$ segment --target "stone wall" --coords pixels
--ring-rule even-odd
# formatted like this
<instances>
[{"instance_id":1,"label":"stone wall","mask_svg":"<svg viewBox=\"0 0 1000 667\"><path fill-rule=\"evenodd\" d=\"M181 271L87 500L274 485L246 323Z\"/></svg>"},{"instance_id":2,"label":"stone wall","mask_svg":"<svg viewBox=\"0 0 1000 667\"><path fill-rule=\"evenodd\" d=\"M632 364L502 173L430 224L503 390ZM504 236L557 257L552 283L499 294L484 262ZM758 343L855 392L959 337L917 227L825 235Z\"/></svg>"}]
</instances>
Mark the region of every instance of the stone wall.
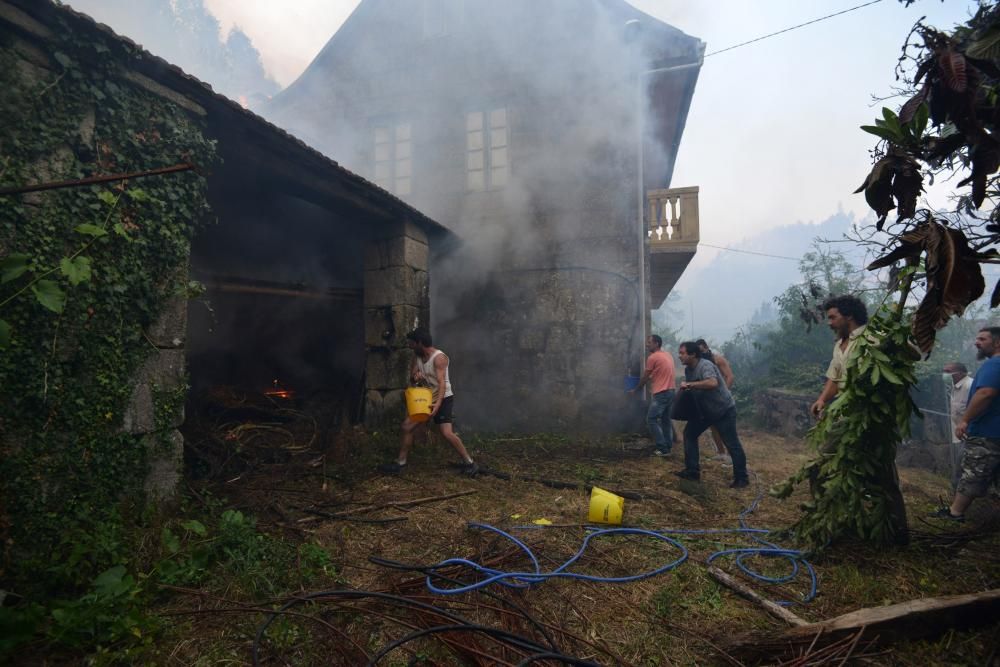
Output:
<instances>
[{"instance_id":1,"label":"stone wall","mask_svg":"<svg viewBox=\"0 0 1000 667\"><path fill-rule=\"evenodd\" d=\"M143 485L147 499L155 503L168 502L175 498L182 471L183 439L177 428L184 419L183 400L186 389L184 346L186 322L186 296L178 295L171 299L156 324L146 332L152 350L133 378L134 384L131 397L123 415L121 430L137 439L147 453L148 469ZM26 83L51 89L67 72L55 59L47 45L54 37L53 31L16 7L0 2L0 31L3 57L12 59L12 67ZM76 136L66 136L62 146L34 165L34 179L39 182L66 179L72 172L81 146L92 147L95 142L95 106L81 114ZM119 87L122 95L134 94L131 84L164 98L164 103L175 104L202 115L205 111L185 97L137 74L124 72ZM29 193L19 199L26 207L25 220L30 220L36 209L41 210L45 193ZM84 60L74 75L91 76ZM71 354L75 343L66 340L62 354ZM177 278L178 284L186 282L186 267ZM0 256L6 250L0 243ZM53 97L53 104L58 104L58 97Z\"/></svg>"},{"instance_id":2,"label":"stone wall","mask_svg":"<svg viewBox=\"0 0 1000 667\"><path fill-rule=\"evenodd\" d=\"M408 380L408 370L413 356L406 344L405 335L420 325L429 329L429 249L427 235L412 223L400 222L386 228L385 232L367 243L365 252L364 275L364 319L366 360L365 383L366 396L365 421L370 425L399 422L403 417L404 393Z\"/></svg>"},{"instance_id":3,"label":"stone wall","mask_svg":"<svg viewBox=\"0 0 1000 667\"><path fill-rule=\"evenodd\" d=\"M140 437L147 454L149 469L143 486L147 499L153 502L169 502L175 499L182 476L184 440L177 428L184 422L184 401L187 391L187 375L185 371L185 348L187 321L187 295L179 294L170 298L159 318L147 332L147 336L154 349L137 372L133 392L123 418L123 430ZM187 272L186 268L177 279L177 284L185 284Z\"/></svg>"},{"instance_id":4,"label":"stone wall","mask_svg":"<svg viewBox=\"0 0 1000 667\"><path fill-rule=\"evenodd\" d=\"M815 422L809 411L811 404L816 400L816 396L779 389L766 389L754 393L754 408L756 416L764 428L774 433L796 438L803 437Z\"/></svg>"},{"instance_id":5,"label":"stone wall","mask_svg":"<svg viewBox=\"0 0 1000 667\"><path fill-rule=\"evenodd\" d=\"M808 410L817 396L778 389L766 389L754 393L755 415L766 430L792 438L804 438L809 429L816 423ZM911 425L911 437L903 441L897 449L897 466L919 468L946 475L951 475L950 449L948 442L941 436L945 432L936 415L927 414L922 421L914 415Z\"/></svg>"}]
</instances>

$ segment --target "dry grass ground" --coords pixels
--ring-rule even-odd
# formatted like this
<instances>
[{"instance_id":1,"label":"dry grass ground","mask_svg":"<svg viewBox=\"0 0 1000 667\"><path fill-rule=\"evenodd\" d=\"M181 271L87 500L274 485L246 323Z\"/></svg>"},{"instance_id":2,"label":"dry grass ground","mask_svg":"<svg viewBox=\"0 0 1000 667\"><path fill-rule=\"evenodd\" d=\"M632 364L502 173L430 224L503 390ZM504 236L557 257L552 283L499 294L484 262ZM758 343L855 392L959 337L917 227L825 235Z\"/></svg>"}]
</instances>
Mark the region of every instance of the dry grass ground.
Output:
<instances>
[{"instance_id":1,"label":"dry grass ground","mask_svg":"<svg viewBox=\"0 0 1000 667\"><path fill-rule=\"evenodd\" d=\"M555 578L527 589L487 588L499 600L478 592L446 597L428 594L421 573L393 569L371 562L370 556L424 567L455 556L496 563L509 570L530 570L530 560L497 535L468 525L480 522L510 531L533 549L543 571L556 568L578 550L586 534L588 494L582 489L553 488L521 477L538 477L639 494L644 500L625 500L624 525L656 530L730 529L739 527L741 512L759 500L746 522L752 527L778 530L795 522L801 497L778 502L765 489L794 472L808 458L803 443L760 432L743 432L753 480L749 489L730 490L731 469L705 461L700 485L675 478L680 461L653 457L639 436L596 439L551 436L469 437L467 443L481 465L513 476L509 481L489 474L466 478L456 470L454 453L440 439L418 444L404 476L379 475L375 465L392 459L397 445L391 436L358 432L321 450L296 451L280 463L258 462L228 480L192 486L193 498L219 498L224 505L256 516L259 529L284 543L318 545L330 558L323 572L284 573L285 586L258 586L246 578L216 576L189 590L165 590L160 610L177 624L157 646L158 660L175 665L244 664L250 661L256 631L275 604L327 588L391 592L451 610L468 620L541 640L534 622L546 628L564 653L601 664L664 665L741 664L726 648L737 637L776 632L785 626L707 575L705 559L720 549L752 546L751 540L736 533L674 535L689 550L689 559L667 573L628 583L603 583ZM907 548L874 548L861 544L837 544L811 560L820 579L816 598L790 608L807 621L817 621L860 608L931 596L973 592L997 587L1000 576L998 503L993 499L977 502L966 525L954 526L923 518L949 490L946 479L913 468L900 470L915 540ZM259 645L263 664L362 664L382 647L418 627L446 624L443 619L392 602L326 597L293 606L269 628ZM986 664L996 654L996 621L984 629L946 632L936 639L860 650L855 660L890 665ZM532 653L501 646L481 634L456 631L437 639L420 639L388 654L379 664L517 664ZM618 577L655 569L680 557L679 548L644 535L597 539L571 569L579 573ZM759 593L776 600L801 600L810 588L808 576L803 573L780 586L742 578ZM773 576L789 572L789 561L752 557L746 564ZM740 574L731 557L714 562L729 573ZM471 583L478 576L460 568L450 575ZM446 499L405 506L406 501L465 493ZM555 526L521 528L545 518ZM517 604L526 614L514 611L505 604ZM791 658L773 655L771 664ZM287 567L303 567L300 558Z\"/></svg>"}]
</instances>

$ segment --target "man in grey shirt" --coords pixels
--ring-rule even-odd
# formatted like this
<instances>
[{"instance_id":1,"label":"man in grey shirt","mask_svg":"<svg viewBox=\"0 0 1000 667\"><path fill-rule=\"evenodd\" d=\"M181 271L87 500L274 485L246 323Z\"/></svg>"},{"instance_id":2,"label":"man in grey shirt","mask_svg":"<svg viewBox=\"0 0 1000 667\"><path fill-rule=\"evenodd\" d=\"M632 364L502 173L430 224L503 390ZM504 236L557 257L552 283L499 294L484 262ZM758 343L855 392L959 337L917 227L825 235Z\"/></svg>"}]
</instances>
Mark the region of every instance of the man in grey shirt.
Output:
<instances>
[{"instance_id":1,"label":"man in grey shirt","mask_svg":"<svg viewBox=\"0 0 1000 667\"><path fill-rule=\"evenodd\" d=\"M698 438L704 431L713 426L717 428L732 458L735 480L730 484L730 488L741 488L748 485L746 457L736 430L736 411L735 402L725 383L719 370L713 363L702 357L702 353L697 343L688 341L680 344L678 352L679 359L685 368L685 381L680 384L680 392L691 392L697 409L694 418L688 420L684 430L684 444L685 468L677 473L680 478L698 481L700 477Z\"/></svg>"}]
</instances>

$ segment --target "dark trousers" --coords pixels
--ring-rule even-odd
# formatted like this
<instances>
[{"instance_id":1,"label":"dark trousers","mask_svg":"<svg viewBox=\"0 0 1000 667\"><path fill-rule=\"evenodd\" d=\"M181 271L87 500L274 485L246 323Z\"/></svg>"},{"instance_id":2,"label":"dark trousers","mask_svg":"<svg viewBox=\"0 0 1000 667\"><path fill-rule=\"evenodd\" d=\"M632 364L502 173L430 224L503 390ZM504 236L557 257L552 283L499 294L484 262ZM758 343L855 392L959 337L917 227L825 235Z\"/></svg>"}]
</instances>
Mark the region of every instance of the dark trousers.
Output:
<instances>
[{"instance_id":1,"label":"dark trousers","mask_svg":"<svg viewBox=\"0 0 1000 667\"><path fill-rule=\"evenodd\" d=\"M734 480L747 480L746 457L736 429L736 410L734 406L717 419L711 420L701 418L688 421L684 430L684 447L685 469L689 474L700 475L699 453L698 438L703 432L712 426L717 427L725 445L732 459L734 471Z\"/></svg>"}]
</instances>

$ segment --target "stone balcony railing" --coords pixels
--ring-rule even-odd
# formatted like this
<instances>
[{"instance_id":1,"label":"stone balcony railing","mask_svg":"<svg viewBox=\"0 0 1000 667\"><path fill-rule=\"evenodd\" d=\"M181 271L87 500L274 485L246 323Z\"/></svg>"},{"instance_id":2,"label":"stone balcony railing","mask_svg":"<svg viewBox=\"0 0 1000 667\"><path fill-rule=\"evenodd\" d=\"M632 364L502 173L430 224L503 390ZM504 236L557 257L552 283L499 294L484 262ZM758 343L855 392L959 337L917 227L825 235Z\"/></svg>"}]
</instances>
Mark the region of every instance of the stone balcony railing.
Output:
<instances>
[{"instance_id":1,"label":"stone balcony railing","mask_svg":"<svg viewBox=\"0 0 1000 667\"><path fill-rule=\"evenodd\" d=\"M663 250L667 251L685 249L689 248L693 250L699 240L699 225L698 186L653 190L647 192L648 210L646 221L651 251Z\"/></svg>"}]
</instances>

